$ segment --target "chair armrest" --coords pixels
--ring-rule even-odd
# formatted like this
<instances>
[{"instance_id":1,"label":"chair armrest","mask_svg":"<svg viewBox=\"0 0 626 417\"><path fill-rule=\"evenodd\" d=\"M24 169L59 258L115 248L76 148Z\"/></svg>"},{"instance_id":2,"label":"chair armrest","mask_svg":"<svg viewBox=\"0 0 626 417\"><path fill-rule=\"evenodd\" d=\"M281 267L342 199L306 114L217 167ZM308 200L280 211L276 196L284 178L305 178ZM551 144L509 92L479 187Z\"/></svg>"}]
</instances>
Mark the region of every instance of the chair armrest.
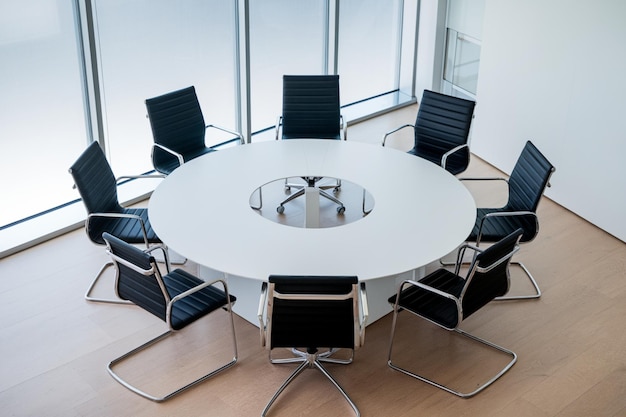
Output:
<instances>
[{"instance_id":1,"label":"chair armrest","mask_svg":"<svg viewBox=\"0 0 626 417\"><path fill-rule=\"evenodd\" d=\"M105 252L114 260L119 263L127 267L132 270L145 276L149 276L155 273L155 268L154 264L150 269L144 269L131 262L130 262L123 258L116 255L107 248Z\"/></svg>"},{"instance_id":2,"label":"chair armrest","mask_svg":"<svg viewBox=\"0 0 626 417\"><path fill-rule=\"evenodd\" d=\"M473 252L471 261L473 262L476 256L484 250L476 246L466 243L459 247L457 251L457 255L454 272L457 275L459 275L460 269L463 265L463 260L465 256L466 250L470 250Z\"/></svg>"},{"instance_id":3,"label":"chair armrest","mask_svg":"<svg viewBox=\"0 0 626 417\"><path fill-rule=\"evenodd\" d=\"M536 229L538 229L538 217L536 213L531 211L504 211L491 213L486 214L481 220L478 233L477 238L476 244L478 245L481 240L483 227L486 221L492 218L497 217L513 217L530 216L534 218L536 226Z\"/></svg>"},{"instance_id":4,"label":"chair armrest","mask_svg":"<svg viewBox=\"0 0 626 417\"><path fill-rule=\"evenodd\" d=\"M222 279L216 279L216 280L205 282L201 284L179 294L170 300L167 305L166 314L166 321L170 330L173 330L171 326L171 312L174 304L182 299L191 295L207 287L217 283L221 283L224 291L226 295L226 298L229 310L232 309L228 289L226 282Z\"/></svg>"},{"instance_id":5,"label":"chair armrest","mask_svg":"<svg viewBox=\"0 0 626 417\"><path fill-rule=\"evenodd\" d=\"M241 145L245 144L245 142L243 136L238 132L233 131L226 128L222 127L212 124L205 126L205 129L213 128L224 132L232 134L238 137Z\"/></svg>"},{"instance_id":6,"label":"chair armrest","mask_svg":"<svg viewBox=\"0 0 626 417\"><path fill-rule=\"evenodd\" d=\"M275 140L279 140L279 137L280 127L282 124L282 116L279 116L277 119L275 126Z\"/></svg>"},{"instance_id":7,"label":"chair armrest","mask_svg":"<svg viewBox=\"0 0 626 417\"><path fill-rule=\"evenodd\" d=\"M258 315L260 333L260 337L261 347L265 346L266 342L266 336L265 332L266 328L266 324L264 318L267 302L267 298L268 286L267 282L263 282L261 288L261 293L259 303L257 317Z\"/></svg>"},{"instance_id":8,"label":"chair armrest","mask_svg":"<svg viewBox=\"0 0 626 417\"><path fill-rule=\"evenodd\" d=\"M343 139L344 141L347 140L347 123L346 123L344 118L343 115L340 115L340 132L342 132Z\"/></svg>"},{"instance_id":9,"label":"chair armrest","mask_svg":"<svg viewBox=\"0 0 626 417\"><path fill-rule=\"evenodd\" d=\"M398 290L398 295L400 294L406 285L416 286L427 291L431 292L444 298L456 301L456 303L460 305L458 299L454 296L450 294L428 285L414 280L404 280ZM398 298L395 302L397 303Z\"/></svg>"},{"instance_id":10,"label":"chair armrest","mask_svg":"<svg viewBox=\"0 0 626 417\"><path fill-rule=\"evenodd\" d=\"M458 179L461 181L503 181L507 183L508 185L508 179L503 177L462 177Z\"/></svg>"},{"instance_id":11,"label":"chair armrest","mask_svg":"<svg viewBox=\"0 0 626 417\"><path fill-rule=\"evenodd\" d=\"M154 143L153 146L153 150L154 152L154 148L158 148L174 156L178 159L179 166L182 166L185 162L183 157L181 154L174 151L162 145Z\"/></svg>"},{"instance_id":12,"label":"chair armrest","mask_svg":"<svg viewBox=\"0 0 626 417\"><path fill-rule=\"evenodd\" d=\"M490 271L499 265L511 258L515 253L519 251L519 244L516 244L513 250L486 266L480 267L476 267L476 271L481 273L485 273Z\"/></svg>"},{"instance_id":13,"label":"chair armrest","mask_svg":"<svg viewBox=\"0 0 626 417\"><path fill-rule=\"evenodd\" d=\"M168 274L171 270L171 266L169 258L169 254L166 246L162 244L155 244L144 250L145 253L151 253L155 250L159 250L162 252L166 269L166 270Z\"/></svg>"},{"instance_id":14,"label":"chair armrest","mask_svg":"<svg viewBox=\"0 0 626 417\"><path fill-rule=\"evenodd\" d=\"M121 181L131 179L154 179L159 178L163 179L167 176L164 174L141 174L139 175L127 175L121 176L116 178L116 182L118 185Z\"/></svg>"},{"instance_id":15,"label":"chair armrest","mask_svg":"<svg viewBox=\"0 0 626 417\"><path fill-rule=\"evenodd\" d=\"M89 224L92 218L96 217L111 218L126 218L138 220L140 224L146 248L150 246L148 241L147 232L143 219L139 216L133 214L123 213L92 213L87 216L85 224L86 229L89 230Z\"/></svg>"},{"instance_id":16,"label":"chair armrest","mask_svg":"<svg viewBox=\"0 0 626 417\"><path fill-rule=\"evenodd\" d=\"M459 324L462 319L462 307L459 299L456 297L450 294L415 280L404 280L398 288L396 296L396 301L394 305L394 311L397 311L399 303L400 295L405 286L405 285L416 286L424 290L432 293L436 295L449 300L454 301L457 309L457 317Z\"/></svg>"},{"instance_id":17,"label":"chair armrest","mask_svg":"<svg viewBox=\"0 0 626 417\"><path fill-rule=\"evenodd\" d=\"M415 126L410 124L406 124L384 134L382 141L382 146L384 147L386 143L387 136L388 136L401 130L408 127L415 129Z\"/></svg>"},{"instance_id":18,"label":"chair armrest","mask_svg":"<svg viewBox=\"0 0 626 417\"><path fill-rule=\"evenodd\" d=\"M446 169L447 162L447 158L451 155L465 148L469 148L467 144L462 144L450 150L443 155L441 160L441 164L442 168Z\"/></svg>"},{"instance_id":19,"label":"chair armrest","mask_svg":"<svg viewBox=\"0 0 626 417\"><path fill-rule=\"evenodd\" d=\"M365 330L369 316L369 311L367 297L366 286L365 282L360 282L359 287L361 302L361 310L360 333L360 343L361 347L364 343L365 335Z\"/></svg>"}]
</instances>

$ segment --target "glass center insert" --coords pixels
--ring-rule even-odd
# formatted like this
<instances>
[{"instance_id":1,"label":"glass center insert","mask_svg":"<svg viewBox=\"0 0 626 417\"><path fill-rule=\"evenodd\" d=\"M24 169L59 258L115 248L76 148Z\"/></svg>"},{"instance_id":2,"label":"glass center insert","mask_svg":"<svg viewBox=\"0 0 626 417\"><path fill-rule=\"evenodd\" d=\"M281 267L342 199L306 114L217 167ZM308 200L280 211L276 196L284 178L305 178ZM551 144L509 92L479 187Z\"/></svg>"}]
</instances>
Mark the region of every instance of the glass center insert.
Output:
<instances>
[{"instance_id":1,"label":"glass center insert","mask_svg":"<svg viewBox=\"0 0 626 417\"><path fill-rule=\"evenodd\" d=\"M362 219L371 212L374 206L374 198L361 186L349 181L328 177L292 177L278 179L263 185L254 191L250 197L250 205L252 209L264 218L282 225L304 228L324 228L342 226Z\"/></svg>"}]
</instances>

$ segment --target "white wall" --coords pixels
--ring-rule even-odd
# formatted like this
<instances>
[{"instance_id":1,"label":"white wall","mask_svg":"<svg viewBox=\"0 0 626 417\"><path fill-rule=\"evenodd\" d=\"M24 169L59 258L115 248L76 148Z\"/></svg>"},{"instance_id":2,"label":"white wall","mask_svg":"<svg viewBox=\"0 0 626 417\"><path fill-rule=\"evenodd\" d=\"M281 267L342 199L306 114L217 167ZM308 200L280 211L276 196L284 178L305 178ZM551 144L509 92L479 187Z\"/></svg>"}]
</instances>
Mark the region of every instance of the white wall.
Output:
<instances>
[{"instance_id":1,"label":"white wall","mask_svg":"<svg viewBox=\"0 0 626 417\"><path fill-rule=\"evenodd\" d=\"M546 196L622 240L626 241L626 95L626 0L486 0L476 110L471 143L473 152L507 173L511 170L526 140L532 140L557 168Z\"/></svg>"}]
</instances>

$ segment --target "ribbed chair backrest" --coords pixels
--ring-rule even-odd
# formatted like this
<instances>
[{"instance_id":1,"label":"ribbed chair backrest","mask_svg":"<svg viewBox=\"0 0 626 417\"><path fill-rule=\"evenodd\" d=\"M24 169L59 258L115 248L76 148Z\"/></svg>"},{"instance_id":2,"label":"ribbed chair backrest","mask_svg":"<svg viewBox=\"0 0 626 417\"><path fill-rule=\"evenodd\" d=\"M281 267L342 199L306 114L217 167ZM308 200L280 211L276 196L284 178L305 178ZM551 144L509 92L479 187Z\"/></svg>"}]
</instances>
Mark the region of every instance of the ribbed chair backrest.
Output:
<instances>
[{"instance_id":1,"label":"ribbed chair backrest","mask_svg":"<svg viewBox=\"0 0 626 417\"><path fill-rule=\"evenodd\" d=\"M339 75L283 75L282 139L307 138L341 139L341 119L340 112Z\"/></svg>"},{"instance_id":2,"label":"ribbed chair backrest","mask_svg":"<svg viewBox=\"0 0 626 417\"><path fill-rule=\"evenodd\" d=\"M463 319L465 319L491 301L495 298L505 295L508 292L510 284L509 267L510 260L513 255L518 249L518 244L523 232L524 231L520 228L478 254L471 265L465 282L465 286L461 293L460 299L463 311Z\"/></svg>"},{"instance_id":3,"label":"ribbed chair backrest","mask_svg":"<svg viewBox=\"0 0 626 417\"><path fill-rule=\"evenodd\" d=\"M268 310L269 348L283 347L287 348L304 347L309 349L326 348L355 348L355 342L358 338L358 326L355 325L358 314L357 277L351 276L324 277L312 276L283 276L271 275L269 279L269 296L271 301Z\"/></svg>"},{"instance_id":4,"label":"ribbed chair backrest","mask_svg":"<svg viewBox=\"0 0 626 417\"><path fill-rule=\"evenodd\" d=\"M145 275L119 261L114 261L117 269L116 288L118 296L122 299L131 301L166 322L166 306L170 296L164 296L167 292L156 266L154 257L108 233L104 233L103 238L107 245L108 250L114 255L145 271Z\"/></svg>"},{"instance_id":5,"label":"ribbed chair backrest","mask_svg":"<svg viewBox=\"0 0 626 417\"><path fill-rule=\"evenodd\" d=\"M460 145L467 144L475 105L473 101L438 93L428 90L424 90L422 98L419 104L415 127L415 154L440 166L442 157L445 153ZM470 152L468 147L460 151L456 152L447 159L446 169L455 175L464 171L469 164Z\"/></svg>"},{"instance_id":6,"label":"ribbed chair backrest","mask_svg":"<svg viewBox=\"0 0 626 417\"><path fill-rule=\"evenodd\" d=\"M148 99L145 102L153 136L154 142L183 155L195 154L205 148L205 139L206 125L194 86L185 88L156 97ZM157 149L153 150L153 165L157 167L168 164L173 156L162 150Z\"/></svg>"},{"instance_id":7,"label":"ribbed chair backrest","mask_svg":"<svg viewBox=\"0 0 626 417\"><path fill-rule=\"evenodd\" d=\"M69 169L84 204L88 213L119 213L123 211L118 199L116 180L109 164L102 150L97 142L92 142Z\"/></svg>"},{"instance_id":8,"label":"ribbed chair backrest","mask_svg":"<svg viewBox=\"0 0 626 417\"><path fill-rule=\"evenodd\" d=\"M555 168L536 147L531 141L527 141L519 157L509 178L509 196L506 209L512 211L529 211L536 212L541 197Z\"/></svg>"}]
</instances>

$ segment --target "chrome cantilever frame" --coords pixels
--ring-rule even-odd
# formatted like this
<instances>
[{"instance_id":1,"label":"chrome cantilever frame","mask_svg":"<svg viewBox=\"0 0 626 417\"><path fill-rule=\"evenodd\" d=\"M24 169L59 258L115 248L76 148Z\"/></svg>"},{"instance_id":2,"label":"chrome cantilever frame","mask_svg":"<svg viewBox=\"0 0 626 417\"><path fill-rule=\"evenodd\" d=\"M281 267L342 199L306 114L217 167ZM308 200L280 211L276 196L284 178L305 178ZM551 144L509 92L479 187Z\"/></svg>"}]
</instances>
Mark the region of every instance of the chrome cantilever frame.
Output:
<instances>
[{"instance_id":1,"label":"chrome cantilever frame","mask_svg":"<svg viewBox=\"0 0 626 417\"><path fill-rule=\"evenodd\" d=\"M391 354L393 343L390 344L388 359L388 366L407 375L427 383L448 392L463 398L470 398L485 389L503 375L516 363L517 359L516 353L486 340L473 335L457 328L452 330L456 333L494 349L509 355L511 359L503 369L483 384L474 390L466 393L456 390L430 379L419 375L406 369L400 367L392 363ZM394 310L391 339L393 340L398 312Z\"/></svg>"},{"instance_id":2,"label":"chrome cantilever frame","mask_svg":"<svg viewBox=\"0 0 626 417\"><path fill-rule=\"evenodd\" d=\"M157 280L167 302L166 319L168 330L156 337L117 358L109 362L107 369L110 375L119 383L131 391L143 397L155 402L163 402L192 387L208 379L222 371L234 365L238 359L238 354L232 307L227 285L224 280L219 279L201 284L186 291L172 298L170 298L162 279L160 272L156 263L153 263L150 269L145 270L115 255L107 248L107 253L116 261L146 276L156 275ZM226 309L229 314L233 346L233 358L225 364L213 370L201 377L165 395L159 396L150 394L125 380L113 370L114 366L163 340L179 331L172 328L171 321L171 311L174 304L182 299L191 295L207 287L219 283L223 286L226 295L227 303ZM157 245L144 252L147 252L156 249L162 249L166 260L167 273L171 272L167 255L167 251L164 245Z\"/></svg>"},{"instance_id":3,"label":"chrome cantilever frame","mask_svg":"<svg viewBox=\"0 0 626 417\"><path fill-rule=\"evenodd\" d=\"M163 145L157 143L153 143L152 148L152 154L154 154L154 150L158 148L159 149L177 158L179 168L185 163L183 155ZM246 140L242 137L244 136L238 132L222 127L213 124L205 125L205 130L211 128L235 135L239 140L240 145L244 145Z\"/></svg>"},{"instance_id":4,"label":"chrome cantilever frame","mask_svg":"<svg viewBox=\"0 0 626 417\"><path fill-rule=\"evenodd\" d=\"M312 351L302 351L292 347L293 358L272 358L272 349L269 349L269 359L271 364L301 363L278 389L262 411L261 416L265 417L275 401L289 384L306 369L316 368L335 386L352 408L357 417L360 417L360 412L354 403L340 385L324 367L321 362L340 364L351 364L354 357L354 349L351 350L351 356L347 359L338 359L330 357L340 349L330 349L321 353L316 349ZM361 317L356 317L355 329L358 325L358 344L355 348L364 345L365 329L369 315L365 282L360 282L359 287ZM263 282L261 289L261 295L259 304L258 315L260 326L261 345L266 347L268 325L265 318L268 294L268 282ZM353 292L345 295L331 295L327 294L319 295L284 295L274 292L277 298L292 299L309 299L313 297L317 300L344 300L358 295Z\"/></svg>"},{"instance_id":5,"label":"chrome cantilever frame","mask_svg":"<svg viewBox=\"0 0 626 417\"><path fill-rule=\"evenodd\" d=\"M536 299L540 298L542 294L540 287L534 277L526 266L520 261L510 261L510 265L518 266L526 276L533 287L534 292L530 294L497 297L495 300L498 301L521 300ZM475 246L479 246L481 242L483 225L488 218L497 217L533 216L535 220L536 230L537 232L533 238L519 244L529 243L534 240L538 233L539 229L539 223L537 213L530 211L513 211L511 212L499 212L487 214L481 221ZM458 179L461 181L502 181L508 185L508 179L503 177L464 177ZM440 264L444 266L450 266L454 263L444 261L440 258ZM551 187L549 180L545 187ZM465 266L469 262L464 262Z\"/></svg>"},{"instance_id":6,"label":"chrome cantilever frame","mask_svg":"<svg viewBox=\"0 0 626 417\"><path fill-rule=\"evenodd\" d=\"M457 305L458 323L462 321L462 307L460 299L450 294L415 280L405 280L398 288L396 295L396 300L393 306L393 313L392 326L387 361L389 367L402 373L427 383L448 392L463 398L468 398L473 396L484 390L508 371L517 362L517 354L510 350L478 337L464 331L458 328L458 324L455 328L449 328L433 321L428 318L417 314L408 309L403 309L410 313L417 316L438 326L470 339L507 355L511 357L510 361L495 375L472 391L468 392L463 392L442 384L401 367L392 362L392 357L393 343L399 311L403 310L399 305L400 295L406 285L411 285L416 286L446 299L453 301ZM484 267L480 267L474 263L473 269L467 272L467 279L471 280L475 272L483 273L488 271L505 262L510 262L511 257L519 250L519 242L513 251L489 265ZM483 251L476 246L465 244L459 248L455 265L455 274L458 274L463 263L464 253L468 249L473 251L472 259L474 260L477 254Z\"/></svg>"},{"instance_id":7,"label":"chrome cantilever frame","mask_svg":"<svg viewBox=\"0 0 626 417\"><path fill-rule=\"evenodd\" d=\"M114 266L113 261L108 261L100 269L86 291L84 297L87 301L114 304L133 304L128 301L119 299L104 298L91 296L91 294L97 283L107 269ZM93 217L126 218L136 219L140 223L145 247L147 249L151 248L147 236L147 232L142 218L136 215L120 213L90 213L85 221L85 231L89 238L89 223ZM146 178L165 178L165 175L161 174L142 174L144 175L123 176L116 178L116 183L122 180ZM75 184L72 188L76 188ZM170 263L167 259L166 262Z\"/></svg>"}]
</instances>

